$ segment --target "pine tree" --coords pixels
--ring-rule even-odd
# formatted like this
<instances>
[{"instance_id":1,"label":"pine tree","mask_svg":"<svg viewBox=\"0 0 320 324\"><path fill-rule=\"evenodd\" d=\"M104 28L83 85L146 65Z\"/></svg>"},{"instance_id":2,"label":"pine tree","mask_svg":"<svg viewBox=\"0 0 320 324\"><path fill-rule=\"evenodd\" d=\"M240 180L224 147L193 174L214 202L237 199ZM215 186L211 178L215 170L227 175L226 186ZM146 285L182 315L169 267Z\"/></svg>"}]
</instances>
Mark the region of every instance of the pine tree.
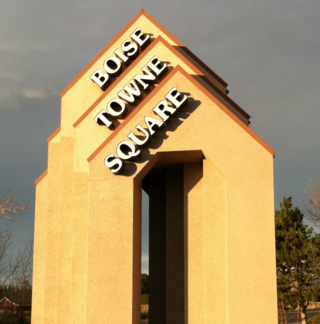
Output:
<instances>
[{"instance_id":1,"label":"pine tree","mask_svg":"<svg viewBox=\"0 0 320 324\"><path fill-rule=\"evenodd\" d=\"M320 274L320 236L314 233L312 229L303 223L303 214L298 207L292 208L292 200L290 196L280 204L280 210L276 210L275 216L276 234L277 283L278 283L278 301L282 311L289 306L295 309L297 306L301 316L301 324L307 324L306 309L310 302L316 300L319 294L319 288L317 284Z\"/></svg>"}]
</instances>

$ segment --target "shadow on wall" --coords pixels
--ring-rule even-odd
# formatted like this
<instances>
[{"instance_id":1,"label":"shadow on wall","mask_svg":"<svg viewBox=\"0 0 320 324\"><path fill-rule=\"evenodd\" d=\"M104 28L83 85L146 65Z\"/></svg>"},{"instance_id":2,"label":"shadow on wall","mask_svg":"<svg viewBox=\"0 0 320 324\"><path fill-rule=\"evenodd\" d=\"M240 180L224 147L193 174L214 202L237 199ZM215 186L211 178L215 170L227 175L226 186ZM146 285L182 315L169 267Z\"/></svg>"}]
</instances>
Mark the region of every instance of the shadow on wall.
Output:
<instances>
[{"instance_id":1,"label":"shadow on wall","mask_svg":"<svg viewBox=\"0 0 320 324\"><path fill-rule=\"evenodd\" d=\"M147 147L141 148L141 155L136 159L132 162L124 162L124 168L122 172L117 176L122 176L129 177L133 176L137 170L136 163L144 163L151 160L154 155L150 153L150 149L156 150L160 148L166 140L170 137L170 133L172 133L176 131L180 125L182 125L184 121L188 119L193 112L201 105L201 101L193 99L189 93L180 92L182 96L187 95L188 97L188 103L178 111L176 115L170 117L163 128L155 132L155 136L151 138L151 139Z\"/></svg>"}]
</instances>

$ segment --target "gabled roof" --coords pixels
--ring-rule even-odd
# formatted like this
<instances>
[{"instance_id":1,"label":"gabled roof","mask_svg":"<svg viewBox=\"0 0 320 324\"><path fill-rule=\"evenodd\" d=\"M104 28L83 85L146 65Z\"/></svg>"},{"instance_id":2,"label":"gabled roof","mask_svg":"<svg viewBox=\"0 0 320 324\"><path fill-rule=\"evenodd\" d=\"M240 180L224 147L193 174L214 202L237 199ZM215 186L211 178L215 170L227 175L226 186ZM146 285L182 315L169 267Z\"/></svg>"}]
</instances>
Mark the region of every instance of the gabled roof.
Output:
<instances>
[{"instance_id":1,"label":"gabled roof","mask_svg":"<svg viewBox=\"0 0 320 324\"><path fill-rule=\"evenodd\" d=\"M205 77L203 73L187 59L164 39L159 35L146 50L130 65L116 81L111 84L107 90L102 93L100 97L91 105L73 125L76 128L88 115L92 111L109 93L113 88L119 85L119 84L126 76L140 61L140 60L160 42L163 44L178 57L182 61L187 65L199 76L203 77L205 82L215 91L233 108L241 115L247 120L251 117L240 107L224 92L211 81ZM54 134L50 136L48 140L54 137L55 132Z\"/></svg>"},{"instance_id":2,"label":"gabled roof","mask_svg":"<svg viewBox=\"0 0 320 324\"><path fill-rule=\"evenodd\" d=\"M82 83L86 81L91 69L94 71L93 67L97 68L105 58L106 52L110 53L114 46L127 36L130 28L143 16L141 22L151 26L151 31L154 27L155 34L150 43L120 75L113 82L104 92L96 92L91 101L82 106L87 110L82 110L73 124L75 129L90 113L108 94L112 89L118 85L126 76L141 60L148 53L160 42L180 60L181 64L184 64L193 71L192 75L188 74L181 66L175 66L166 78L168 78L178 71L183 74L207 96L213 101L248 133L254 138L268 151L273 155L275 151L259 137L248 127L250 116L228 96L227 83L223 80L186 47L146 12L142 9L120 32L91 62L66 88L61 94L61 97L65 96L82 78L82 80L67 99L82 93L79 89L81 89ZM135 115L150 99L150 93L140 104L114 131L87 159L89 163L116 135ZM47 139L50 143L61 131L61 126ZM34 182L37 184L46 176L48 171L46 171ZM159 84L152 92L152 96L162 88ZM78 101L82 101L81 94Z\"/></svg>"},{"instance_id":3,"label":"gabled roof","mask_svg":"<svg viewBox=\"0 0 320 324\"><path fill-rule=\"evenodd\" d=\"M31 308L31 303L30 301L24 302L18 304L13 302L6 297L5 297L0 300L0 304L5 301L6 301L11 304L18 307L21 306L19 307L24 306L30 306Z\"/></svg>"},{"instance_id":4,"label":"gabled roof","mask_svg":"<svg viewBox=\"0 0 320 324\"><path fill-rule=\"evenodd\" d=\"M178 65L166 76L158 87L152 91L153 96L158 92L166 82L168 80L175 74L179 71L181 73L212 101L242 128L271 154L276 152L254 132L237 117L218 100L189 74L182 68ZM114 137L120 132L139 111L145 106L152 97L152 96L149 96L122 122L121 125L116 128L111 135L107 137L105 141L95 150L87 160L91 162Z\"/></svg>"},{"instance_id":5,"label":"gabled roof","mask_svg":"<svg viewBox=\"0 0 320 324\"><path fill-rule=\"evenodd\" d=\"M229 85L194 54L185 46L168 31L145 11L142 9L116 36L86 67L61 93L61 97L63 97L81 78L105 53L107 51L114 45L117 41L141 16L145 17L178 46L184 51L186 55L187 55L198 64L209 74L214 78L225 88ZM228 94L228 89L224 91Z\"/></svg>"}]
</instances>

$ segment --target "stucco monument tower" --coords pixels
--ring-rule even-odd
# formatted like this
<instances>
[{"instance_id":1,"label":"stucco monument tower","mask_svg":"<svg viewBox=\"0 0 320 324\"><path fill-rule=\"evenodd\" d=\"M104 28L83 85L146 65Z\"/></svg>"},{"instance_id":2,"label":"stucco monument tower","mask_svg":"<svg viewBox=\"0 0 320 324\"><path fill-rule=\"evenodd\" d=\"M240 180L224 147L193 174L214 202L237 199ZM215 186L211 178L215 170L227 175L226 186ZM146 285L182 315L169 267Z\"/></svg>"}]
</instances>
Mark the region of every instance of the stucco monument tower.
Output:
<instances>
[{"instance_id":1,"label":"stucco monument tower","mask_svg":"<svg viewBox=\"0 0 320 324\"><path fill-rule=\"evenodd\" d=\"M249 128L249 115L228 97L227 84L148 14L142 10L62 93L61 125L48 140L48 169L36 182L36 205L32 324L140 324L141 224L141 202L142 190L146 190L150 200L150 324L250 324L277 324L277 305L275 267L273 167L273 150Z\"/></svg>"}]
</instances>

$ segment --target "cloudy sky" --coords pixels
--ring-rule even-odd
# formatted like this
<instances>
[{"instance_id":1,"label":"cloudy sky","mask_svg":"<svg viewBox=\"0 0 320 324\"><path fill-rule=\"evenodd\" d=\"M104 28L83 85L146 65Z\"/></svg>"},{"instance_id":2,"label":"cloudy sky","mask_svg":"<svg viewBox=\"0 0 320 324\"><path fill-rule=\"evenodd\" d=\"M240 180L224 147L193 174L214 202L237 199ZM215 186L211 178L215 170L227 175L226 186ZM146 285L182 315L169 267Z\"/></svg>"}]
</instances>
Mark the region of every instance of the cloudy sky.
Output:
<instances>
[{"instance_id":1,"label":"cloudy sky","mask_svg":"<svg viewBox=\"0 0 320 324\"><path fill-rule=\"evenodd\" d=\"M320 0L256 0L232 1L150 0L146 1L74 0L62 1L58 0L1 0L0 5L0 189L3 195L16 188L17 196L26 201L34 202L35 190L34 182L47 168L47 139L60 125L60 93L140 10L144 9L209 66L229 84L229 96L251 115L251 128L276 151L274 162L275 170L275 204L277 208L283 196L292 196L294 205L301 205L305 186L311 180L320 179L320 143L319 139L320 101ZM23 242L33 236L34 210L30 210L20 221L14 224L1 220L1 227L10 226L14 234L16 247L23 246Z\"/></svg>"}]
</instances>

